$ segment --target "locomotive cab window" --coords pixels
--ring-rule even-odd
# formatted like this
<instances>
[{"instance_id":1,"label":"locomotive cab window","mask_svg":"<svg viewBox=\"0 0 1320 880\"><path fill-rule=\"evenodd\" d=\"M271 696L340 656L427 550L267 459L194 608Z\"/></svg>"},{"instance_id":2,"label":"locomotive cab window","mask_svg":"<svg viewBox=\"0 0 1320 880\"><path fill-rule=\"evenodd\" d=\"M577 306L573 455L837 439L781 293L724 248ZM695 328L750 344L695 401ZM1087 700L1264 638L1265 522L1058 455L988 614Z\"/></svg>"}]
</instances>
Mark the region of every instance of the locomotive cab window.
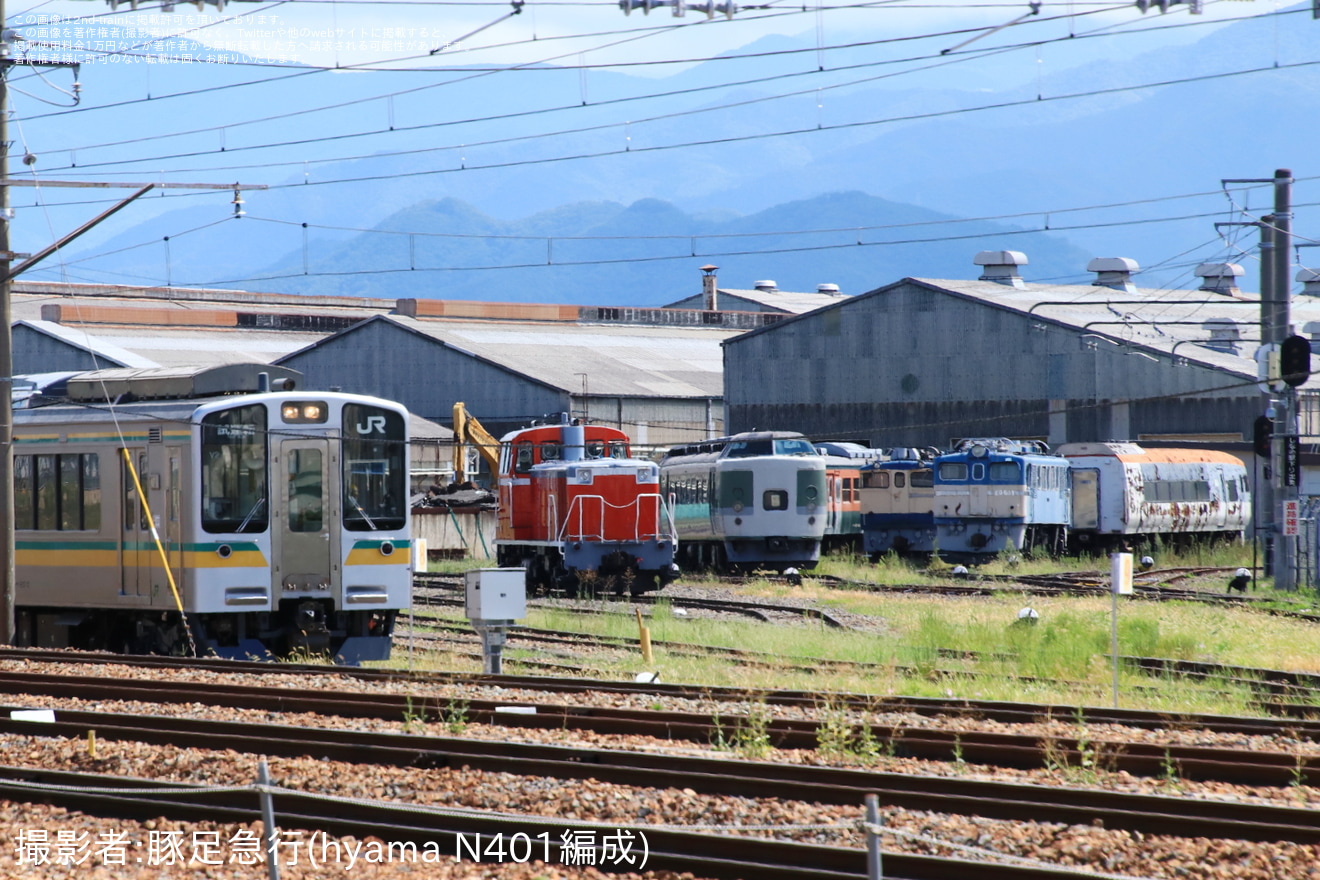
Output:
<instances>
[{"instance_id":1,"label":"locomotive cab window","mask_svg":"<svg viewBox=\"0 0 1320 880\"><path fill-rule=\"evenodd\" d=\"M265 406L259 404L236 407L207 415L201 422L202 524L204 530L211 533L261 533L268 527L269 515L267 467L267 415Z\"/></svg>"},{"instance_id":2,"label":"locomotive cab window","mask_svg":"<svg viewBox=\"0 0 1320 880\"><path fill-rule=\"evenodd\" d=\"M359 404L345 404L343 412L344 437L343 446L343 514L344 528L351 531L395 530L403 528L406 522L407 487L406 430L404 418L395 411Z\"/></svg>"},{"instance_id":3,"label":"locomotive cab window","mask_svg":"<svg viewBox=\"0 0 1320 880\"><path fill-rule=\"evenodd\" d=\"M816 448L806 439L782 439L774 441L774 453L780 455L818 455Z\"/></svg>"},{"instance_id":4,"label":"locomotive cab window","mask_svg":"<svg viewBox=\"0 0 1320 880\"><path fill-rule=\"evenodd\" d=\"M752 440L750 441L737 441L728 443L726 457L730 458L741 457L750 457L773 454L774 448L771 440Z\"/></svg>"},{"instance_id":5,"label":"locomotive cab window","mask_svg":"<svg viewBox=\"0 0 1320 880\"><path fill-rule=\"evenodd\" d=\"M599 459L603 457L605 448L605 444L600 441L597 440L593 441L588 441L585 445L585 457L589 459Z\"/></svg>"},{"instance_id":6,"label":"locomotive cab window","mask_svg":"<svg viewBox=\"0 0 1320 880\"><path fill-rule=\"evenodd\" d=\"M560 460L562 456L561 448L560 444L547 442L540 445L540 456L539 460L543 462Z\"/></svg>"},{"instance_id":7,"label":"locomotive cab window","mask_svg":"<svg viewBox=\"0 0 1320 880\"><path fill-rule=\"evenodd\" d=\"M989 479L993 482L1004 482L1008 483L1021 482L1021 471L1019 465L1015 462L1010 461L1006 462L996 462L989 465Z\"/></svg>"},{"instance_id":8,"label":"locomotive cab window","mask_svg":"<svg viewBox=\"0 0 1320 880\"><path fill-rule=\"evenodd\" d=\"M616 459L625 459L629 458L629 451L627 442L622 440L614 440L609 443L610 457Z\"/></svg>"},{"instance_id":9,"label":"locomotive cab window","mask_svg":"<svg viewBox=\"0 0 1320 880\"><path fill-rule=\"evenodd\" d=\"M902 471L893 473L893 484L895 488L905 488L906 484L906 474Z\"/></svg>"},{"instance_id":10,"label":"locomotive cab window","mask_svg":"<svg viewBox=\"0 0 1320 880\"><path fill-rule=\"evenodd\" d=\"M966 481L968 477L968 467L966 463L962 462L946 462L940 464L938 468L938 474L941 481L948 482L955 482Z\"/></svg>"},{"instance_id":11,"label":"locomotive cab window","mask_svg":"<svg viewBox=\"0 0 1320 880\"><path fill-rule=\"evenodd\" d=\"M911 472L909 479L909 485L913 488L933 488L933 474L931 470L927 469L922 469Z\"/></svg>"},{"instance_id":12,"label":"locomotive cab window","mask_svg":"<svg viewBox=\"0 0 1320 880\"><path fill-rule=\"evenodd\" d=\"M890 478L889 473L881 471L864 475L864 485L866 488L887 489L890 485Z\"/></svg>"}]
</instances>

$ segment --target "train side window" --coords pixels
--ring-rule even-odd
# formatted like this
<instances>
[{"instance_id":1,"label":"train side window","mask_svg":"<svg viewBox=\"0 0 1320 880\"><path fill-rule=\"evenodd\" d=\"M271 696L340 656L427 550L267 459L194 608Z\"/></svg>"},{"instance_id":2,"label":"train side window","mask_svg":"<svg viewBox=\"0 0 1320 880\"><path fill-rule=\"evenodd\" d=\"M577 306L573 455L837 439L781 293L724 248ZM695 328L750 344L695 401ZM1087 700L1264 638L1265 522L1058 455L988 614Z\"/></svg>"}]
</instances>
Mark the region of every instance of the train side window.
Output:
<instances>
[{"instance_id":1,"label":"train side window","mask_svg":"<svg viewBox=\"0 0 1320 880\"><path fill-rule=\"evenodd\" d=\"M763 505L764 509L769 511L778 510L788 510L788 493L784 490L768 490L763 493Z\"/></svg>"},{"instance_id":2,"label":"train side window","mask_svg":"<svg viewBox=\"0 0 1320 880\"><path fill-rule=\"evenodd\" d=\"M15 529L30 530L35 527L35 503L33 469L33 455L19 455L14 457L14 483Z\"/></svg>"},{"instance_id":3,"label":"train side window","mask_svg":"<svg viewBox=\"0 0 1320 880\"><path fill-rule=\"evenodd\" d=\"M1230 479L1225 481L1226 499L1229 502L1236 502L1239 500L1237 479Z\"/></svg>"},{"instance_id":4,"label":"train side window","mask_svg":"<svg viewBox=\"0 0 1320 880\"><path fill-rule=\"evenodd\" d=\"M58 468L60 485L59 530L76 531L82 529L81 504L82 493L81 462L79 455L59 455L58 460Z\"/></svg>"},{"instance_id":5,"label":"train side window","mask_svg":"<svg viewBox=\"0 0 1320 880\"><path fill-rule=\"evenodd\" d=\"M124 490L123 527L125 532L133 532L138 516L138 497L128 462L124 460L122 468L122 477L121 484Z\"/></svg>"},{"instance_id":6,"label":"train side window","mask_svg":"<svg viewBox=\"0 0 1320 880\"><path fill-rule=\"evenodd\" d=\"M966 463L962 462L946 462L940 464L938 468L938 475L940 480L944 482L957 482L966 481L968 477L968 467Z\"/></svg>"},{"instance_id":7,"label":"train side window","mask_svg":"<svg viewBox=\"0 0 1320 880\"><path fill-rule=\"evenodd\" d=\"M36 529L41 530L55 530L57 526L58 486L55 455L39 455L35 457L36 471Z\"/></svg>"},{"instance_id":8,"label":"train side window","mask_svg":"<svg viewBox=\"0 0 1320 880\"><path fill-rule=\"evenodd\" d=\"M99 531L101 527L101 489L99 469L99 455L95 453L81 454L83 495L82 500L83 515L82 528L89 531Z\"/></svg>"},{"instance_id":9,"label":"train side window","mask_svg":"<svg viewBox=\"0 0 1320 880\"><path fill-rule=\"evenodd\" d=\"M893 474L893 484L895 488L905 488L906 484L906 474L900 471Z\"/></svg>"},{"instance_id":10,"label":"train side window","mask_svg":"<svg viewBox=\"0 0 1320 880\"><path fill-rule=\"evenodd\" d=\"M913 488L933 488L933 474L931 470L927 469L922 469L911 472L909 476L909 485Z\"/></svg>"},{"instance_id":11,"label":"train side window","mask_svg":"<svg viewBox=\"0 0 1320 880\"><path fill-rule=\"evenodd\" d=\"M517 448L516 461L514 468L515 473L526 473L530 471L533 463L533 448L530 443L520 443Z\"/></svg>"}]
</instances>

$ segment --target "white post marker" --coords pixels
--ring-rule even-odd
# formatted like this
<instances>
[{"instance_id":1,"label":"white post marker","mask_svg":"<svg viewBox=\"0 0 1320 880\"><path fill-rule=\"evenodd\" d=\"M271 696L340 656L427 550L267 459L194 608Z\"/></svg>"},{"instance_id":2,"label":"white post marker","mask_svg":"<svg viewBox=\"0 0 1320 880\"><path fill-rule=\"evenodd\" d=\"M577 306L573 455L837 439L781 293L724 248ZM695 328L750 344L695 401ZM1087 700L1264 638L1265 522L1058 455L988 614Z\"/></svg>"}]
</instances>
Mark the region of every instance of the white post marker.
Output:
<instances>
[{"instance_id":1,"label":"white post marker","mask_svg":"<svg viewBox=\"0 0 1320 880\"><path fill-rule=\"evenodd\" d=\"M473 627L482 638L484 674L502 674L502 654L508 630L516 624L516 620L526 617L525 570L521 568L491 568L465 571L465 609Z\"/></svg>"},{"instance_id":2,"label":"white post marker","mask_svg":"<svg viewBox=\"0 0 1320 880\"><path fill-rule=\"evenodd\" d=\"M1133 594L1133 553L1112 553L1111 558L1111 646L1113 662L1113 708L1119 708L1119 660L1118 637L1118 595L1129 595Z\"/></svg>"}]
</instances>

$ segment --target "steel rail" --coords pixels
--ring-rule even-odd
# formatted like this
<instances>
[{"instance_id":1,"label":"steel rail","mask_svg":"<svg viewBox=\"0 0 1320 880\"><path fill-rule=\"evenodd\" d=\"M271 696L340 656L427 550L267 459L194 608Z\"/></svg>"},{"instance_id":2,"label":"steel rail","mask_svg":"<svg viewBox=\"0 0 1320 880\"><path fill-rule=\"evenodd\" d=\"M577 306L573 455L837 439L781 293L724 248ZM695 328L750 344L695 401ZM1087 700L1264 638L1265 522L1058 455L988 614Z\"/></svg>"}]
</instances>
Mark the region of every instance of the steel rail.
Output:
<instances>
[{"instance_id":1,"label":"steel rail","mask_svg":"<svg viewBox=\"0 0 1320 880\"><path fill-rule=\"evenodd\" d=\"M1080 725L1110 724L1148 729L1202 729L1213 732L1266 736L1301 736L1320 740L1320 721L1315 718L1283 719L1053 704L898 696L879 696L859 693L776 690L750 690L732 687L526 676L438 672L413 672L324 665L104 654L45 649L0 647L0 659L91 665L111 665L153 669L196 669L222 673L323 677L328 675L364 681L405 681L422 685L461 685L512 688L558 693L594 692L651 695L717 701L760 701L767 704L813 708L830 705L874 712L910 712L926 716L982 719L1010 724L1036 723L1050 718ZM234 687L241 692L247 685ZM40 678L42 673L27 673Z\"/></svg>"},{"instance_id":2,"label":"steel rail","mask_svg":"<svg viewBox=\"0 0 1320 880\"><path fill-rule=\"evenodd\" d=\"M1033 769L1060 762L1077 766L1101 756L1113 769L1147 777L1165 776L1174 765L1183 778L1260 785L1320 784L1320 762L1308 768L1305 756L1276 752L1128 742L1103 743L1090 736L1057 737L869 725L870 735L880 742L891 743L899 756L942 761L963 761L991 766ZM439 697L431 701L412 695L336 692L197 683L43 675L27 673L0 673L0 688L11 694L26 693L87 699L210 704L245 709L394 720L419 713L439 721L445 712ZM743 717L574 705L464 699L468 718L485 723L544 729L572 728L617 735L636 735L711 744L729 738L750 720ZM808 719L771 719L763 725L770 744L780 748L816 749L822 724ZM513 713L508 707L532 708L534 714Z\"/></svg>"},{"instance_id":3,"label":"steel rail","mask_svg":"<svg viewBox=\"0 0 1320 880\"><path fill-rule=\"evenodd\" d=\"M315 758L347 763L418 768L457 768L563 779L587 779L645 788L689 788L702 794L790 800L837 805L859 805L868 793L877 793L885 806L1013 821L1054 822L1085 825L1098 822L1109 828L1184 837L1320 843L1320 814L1310 809L933 776L574 747L329 729L61 710L53 723L0 720L0 733L37 734L82 738L92 729L100 741L132 741L208 750L218 747L249 754Z\"/></svg>"}]
</instances>

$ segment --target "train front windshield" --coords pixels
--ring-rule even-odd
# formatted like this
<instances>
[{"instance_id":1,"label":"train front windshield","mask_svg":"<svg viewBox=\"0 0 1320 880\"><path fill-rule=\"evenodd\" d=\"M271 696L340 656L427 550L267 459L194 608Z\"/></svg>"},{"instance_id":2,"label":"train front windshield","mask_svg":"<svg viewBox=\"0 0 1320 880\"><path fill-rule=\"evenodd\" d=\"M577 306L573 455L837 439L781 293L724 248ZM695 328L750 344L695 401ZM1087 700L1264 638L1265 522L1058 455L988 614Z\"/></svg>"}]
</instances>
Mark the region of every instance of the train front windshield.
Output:
<instances>
[{"instance_id":1,"label":"train front windshield","mask_svg":"<svg viewBox=\"0 0 1320 880\"><path fill-rule=\"evenodd\" d=\"M403 528L406 518L407 493L406 429L403 417L395 411L360 404L346 404L343 411L343 497L344 528L353 531L396 530Z\"/></svg>"},{"instance_id":2,"label":"train front windshield","mask_svg":"<svg viewBox=\"0 0 1320 880\"><path fill-rule=\"evenodd\" d=\"M247 405L213 413L203 418L201 427L202 503L202 524L208 533L260 533L266 530L269 517L267 490L267 431L266 408L261 405Z\"/></svg>"}]
</instances>

